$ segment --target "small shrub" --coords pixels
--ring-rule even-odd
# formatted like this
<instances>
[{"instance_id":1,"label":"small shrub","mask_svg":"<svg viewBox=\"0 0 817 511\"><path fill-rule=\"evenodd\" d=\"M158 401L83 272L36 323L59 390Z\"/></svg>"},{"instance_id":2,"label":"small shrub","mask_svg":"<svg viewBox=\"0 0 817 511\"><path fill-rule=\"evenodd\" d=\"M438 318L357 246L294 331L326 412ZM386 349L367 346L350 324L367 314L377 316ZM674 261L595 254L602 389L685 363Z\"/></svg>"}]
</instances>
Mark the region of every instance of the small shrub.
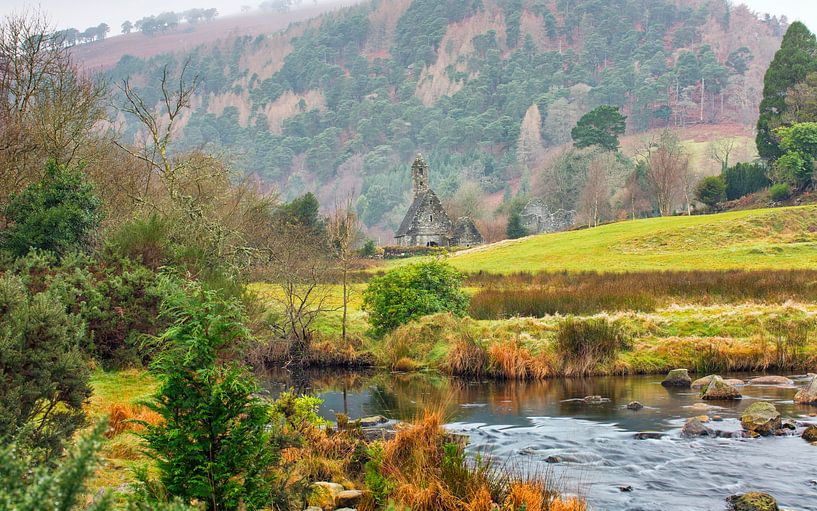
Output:
<instances>
[{"instance_id":1,"label":"small shrub","mask_svg":"<svg viewBox=\"0 0 817 511\"><path fill-rule=\"evenodd\" d=\"M462 276L450 266L440 261L430 261L405 266L392 270L383 276L372 279L364 292L364 308L369 314L369 321L374 335L379 337L415 319L440 312L449 312L458 316L464 316L468 306L468 297L461 289Z\"/></svg>"},{"instance_id":2,"label":"small shrub","mask_svg":"<svg viewBox=\"0 0 817 511\"><path fill-rule=\"evenodd\" d=\"M711 208L726 200L726 184L720 176L712 176L704 178L700 181L696 189L696 198L701 202L705 204Z\"/></svg>"},{"instance_id":3,"label":"small shrub","mask_svg":"<svg viewBox=\"0 0 817 511\"><path fill-rule=\"evenodd\" d=\"M788 200L791 194L790 186L785 183L779 183L772 186L769 190L769 196L771 201L778 202L782 202Z\"/></svg>"},{"instance_id":4,"label":"small shrub","mask_svg":"<svg viewBox=\"0 0 817 511\"><path fill-rule=\"evenodd\" d=\"M91 393L87 360L80 348L86 333L80 318L66 312L59 300L50 292L30 294L19 277L6 275L0 277L0 372L3 382L0 388L0 438L10 438L24 432L19 443L27 447L38 449L43 459L53 459L61 453L63 445L86 422L83 405Z\"/></svg>"},{"instance_id":5,"label":"small shrub","mask_svg":"<svg viewBox=\"0 0 817 511\"><path fill-rule=\"evenodd\" d=\"M11 226L0 232L0 247L8 251L16 257L24 256L33 249L50 251L60 256L69 251L86 247L91 233L101 222L101 202L95 193L93 185L87 181L80 168L68 168L50 160L46 165L44 179L29 186L18 195L12 195L2 215Z\"/></svg>"},{"instance_id":6,"label":"small shrub","mask_svg":"<svg viewBox=\"0 0 817 511\"><path fill-rule=\"evenodd\" d=\"M598 365L613 360L619 352L630 348L630 344L623 331L618 325L604 318L577 319L570 317L561 322L556 337L556 349L564 357L566 365L565 374L587 374Z\"/></svg>"}]
</instances>

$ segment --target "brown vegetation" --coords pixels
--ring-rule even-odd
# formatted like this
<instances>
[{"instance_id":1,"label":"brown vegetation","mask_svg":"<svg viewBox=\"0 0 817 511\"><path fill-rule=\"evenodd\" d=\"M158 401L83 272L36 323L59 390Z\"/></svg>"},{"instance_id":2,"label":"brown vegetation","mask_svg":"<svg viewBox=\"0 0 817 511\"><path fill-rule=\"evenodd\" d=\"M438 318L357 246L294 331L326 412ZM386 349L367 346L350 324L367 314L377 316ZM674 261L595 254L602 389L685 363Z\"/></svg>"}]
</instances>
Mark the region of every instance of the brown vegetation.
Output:
<instances>
[{"instance_id":1,"label":"brown vegetation","mask_svg":"<svg viewBox=\"0 0 817 511\"><path fill-rule=\"evenodd\" d=\"M788 300L817 301L817 270L794 270L784 271L768 270L750 272L736 271L651 272L607 274L591 273L526 274L522 273L509 276L473 275L468 278L466 285L483 287L472 297L470 315L476 319L499 319L517 316L538 317L555 314L593 314L606 311L650 311L677 300L704 304L755 301L782 303Z\"/></svg>"}]
</instances>

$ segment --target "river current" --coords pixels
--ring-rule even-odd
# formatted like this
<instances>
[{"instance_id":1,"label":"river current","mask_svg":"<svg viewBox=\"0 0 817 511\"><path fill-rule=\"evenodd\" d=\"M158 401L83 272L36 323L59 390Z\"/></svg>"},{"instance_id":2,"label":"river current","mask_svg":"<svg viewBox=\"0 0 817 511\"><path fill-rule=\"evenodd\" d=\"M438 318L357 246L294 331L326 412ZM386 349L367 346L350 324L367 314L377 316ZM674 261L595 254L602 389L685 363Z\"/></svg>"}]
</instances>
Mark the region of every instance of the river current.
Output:
<instances>
[{"instance_id":1,"label":"river current","mask_svg":"<svg viewBox=\"0 0 817 511\"><path fill-rule=\"evenodd\" d=\"M817 449L797 436L750 439L734 438L682 438L679 431L687 418L700 415L719 416L723 420L707 424L715 430L739 431L741 411L757 400L772 401L785 418L817 423L809 414L817 411L817 407L795 406L793 396L806 379L795 377L795 386L771 386L749 385L740 388L745 399L734 403L707 403L700 400L698 391L667 389L660 385L661 377L652 376L557 379L540 382L463 381L432 375L410 375L383 373L328 373L324 371L292 376L268 375L267 384L273 393L285 387L295 387L299 392L311 391L325 399L320 413L331 420L336 412L345 412L354 418L376 415L409 420L425 407L444 408L450 430L470 436L469 451L496 457L520 470L547 474L566 492L585 496L593 510L652 511L658 510L719 511L726 508L725 499L731 494L762 490L775 496L782 508L792 511L817 511ZM610 400L599 404L587 404L582 398L597 395ZM644 432L659 433L661 438L639 440L635 434ZM639 411L628 410L626 405L635 399L645 406ZM747 379L752 375L740 374L730 376Z\"/></svg>"}]
</instances>

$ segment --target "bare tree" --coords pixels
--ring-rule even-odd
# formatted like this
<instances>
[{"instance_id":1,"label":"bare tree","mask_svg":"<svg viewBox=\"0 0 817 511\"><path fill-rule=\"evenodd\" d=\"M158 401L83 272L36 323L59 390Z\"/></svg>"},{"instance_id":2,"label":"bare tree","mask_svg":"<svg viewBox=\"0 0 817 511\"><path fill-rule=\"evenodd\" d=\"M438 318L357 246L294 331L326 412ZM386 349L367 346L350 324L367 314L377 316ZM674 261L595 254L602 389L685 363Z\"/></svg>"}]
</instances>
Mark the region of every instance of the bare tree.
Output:
<instances>
[{"instance_id":1,"label":"bare tree","mask_svg":"<svg viewBox=\"0 0 817 511\"><path fill-rule=\"evenodd\" d=\"M55 32L43 16L37 13L7 16L0 23L0 200L39 177L44 160L48 158L67 164L87 155L88 147L94 145L90 141L101 136L96 124L107 119L104 103L107 92L105 84L82 74L74 63L60 33Z\"/></svg>"},{"instance_id":2,"label":"bare tree","mask_svg":"<svg viewBox=\"0 0 817 511\"><path fill-rule=\"evenodd\" d=\"M646 180L652 193L661 216L671 216L674 205L684 193L689 171L689 160L687 155L676 135L668 130L664 130L657 141L652 141L646 151L647 157L646 161L647 165Z\"/></svg>"},{"instance_id":3,"label":"bare tree","mask_svg":"<svg viewBox=\"0 0 817 511\"><path fill-rule=\"evenodd\" d=\"M579 204L580 214L585 218L588 227L596 227L608 213L611 193L607 170L600 159L595 159L590 163L586 180L585 185L579 198Z\"/></svg>"},{"instance_id":4,"label":"bare tree","mask_svg":"<svg viewBox=\"0 0 817 511\"><path fill-rule=\"evenodd\" d=\"M328 255L326 244L314 231L297 225L285 224L273 224L272 235L264 252L268 262L262 270L262 275L276 287L277 291L271 294L276 306L277 315L270 326L277 337L288 344L288 364L305 364L310 354L314 322L323 314L338 310L329 303L330 289L327 283L333 271L333 262Z\"/></svg>"},{"instance_id":5,"label":"bare tree","mask_svg":"<svg viewBox=\"0 0 817 511\"><path fill-rule=\"evenodd\" d=\"M722 172L729 168L730 158L736 149L737 141L735 138L730 137L714 141L709 144L709 158L720 164L721 170Z\"/></svg>"},{"instance_id":6,"label":"bare tree","mask_svg":"<svg viewBox=\"0 0 817 511\"><path fill-rule=\"evenodd\" d=\"M361 225L353 208L351 198L343 206L336 204L335 209L329 219L327 227L329 242L341 276L342 294L342 339L345 344L347 337L347 326L349 291L348 276L355 259L355 248L361 237Z\"/></svg>"},{"instance_id":7,"label":"bare tree","mask_svg":"<svg viewBox=\"0 0 817 511\"><path fill-rule=\"evenodd\" d=\"M169 153L169 148L174 136L175 129L183 113L189 108L199 80L198 75L188 79L187 72L189 65L188 61L182 65L178 78L171 78L169 65L163 67L159 84L160 96L158 111L153 105L147 104L142 96L133 86L128 78L119 87L125 98L125 103L121 110L135 118L142 128L142 140L137 142L137 147L131 147L117 142L117 145L129 154L147 164L152 172L158 173L172 200L178 195L177 173L180 167L185 165L184 161L174 160ZM146 183L146 189L152 185L149 176Z\"/></svg>"}]
</instances>

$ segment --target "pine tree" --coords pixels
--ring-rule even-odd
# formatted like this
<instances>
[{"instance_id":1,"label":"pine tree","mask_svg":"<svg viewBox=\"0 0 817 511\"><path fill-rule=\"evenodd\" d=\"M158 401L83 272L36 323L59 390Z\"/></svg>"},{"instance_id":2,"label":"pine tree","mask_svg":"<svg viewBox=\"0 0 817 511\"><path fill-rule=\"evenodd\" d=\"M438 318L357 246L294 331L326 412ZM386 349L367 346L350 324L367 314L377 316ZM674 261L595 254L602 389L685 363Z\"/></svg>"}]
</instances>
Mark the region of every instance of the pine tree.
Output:
<instances>
[{"instance_id":1,"label":"pine tree","mask_svg":"<svg viewBox=\"0 0 817 511\"><path fill-rule=\"evenodd\" d=\"M506 234L509 239L516 239L521 238L528 235L527 231L522 224L521 215L517 212L512 212L509 217L507 226L506 230Z\"/></svg>"},{"instance_id":2,"label":"pine tree","mask_svg":"<svg viewBox=\"0 0 817 511\"><path fill-rule=\"evenodd\" d=\"M766 160L773 161L780 157L782 153L773 130L781 125L780 119L787 109L785 98L788 90L806 79L809 73L817 71L817 39L802 22L793 22L784 37L781 45L765 75L763 97L760 107L760 115L757 126L757 146L760 156Z\"/></svg>"}]
</instances>

